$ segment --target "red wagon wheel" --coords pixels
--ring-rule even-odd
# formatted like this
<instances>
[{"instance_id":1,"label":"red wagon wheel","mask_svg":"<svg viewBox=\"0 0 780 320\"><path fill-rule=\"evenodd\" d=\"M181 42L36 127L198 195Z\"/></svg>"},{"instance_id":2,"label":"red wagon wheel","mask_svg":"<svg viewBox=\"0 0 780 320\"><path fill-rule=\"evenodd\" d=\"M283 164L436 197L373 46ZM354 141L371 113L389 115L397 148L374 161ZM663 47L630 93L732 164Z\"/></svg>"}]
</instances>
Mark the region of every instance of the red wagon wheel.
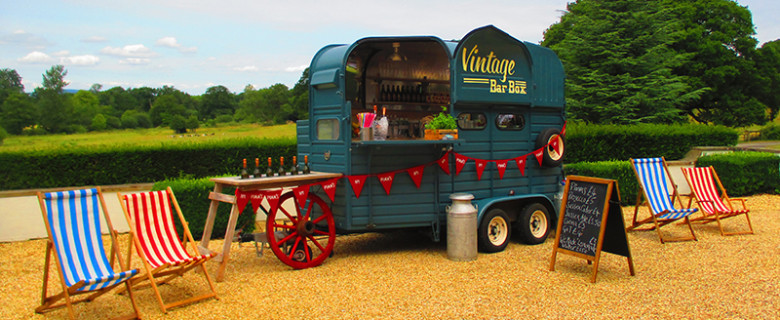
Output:
<instances>
[{"instance_id":1,"label":"red wagon wheel","mask_svg":"<svg viewBox=\"0 0 780 320\"><path fill-rule=\"evenodd\" d=\"M320 265L331 253L335 242L335 223L330 209L322 199L315 194L309 193L304 205L300 206L292 191L281 196L278 210L268 215L266 227L269 245L276 256L284 263L296 269L303 269Z\"/></svg>"}]
</instances>

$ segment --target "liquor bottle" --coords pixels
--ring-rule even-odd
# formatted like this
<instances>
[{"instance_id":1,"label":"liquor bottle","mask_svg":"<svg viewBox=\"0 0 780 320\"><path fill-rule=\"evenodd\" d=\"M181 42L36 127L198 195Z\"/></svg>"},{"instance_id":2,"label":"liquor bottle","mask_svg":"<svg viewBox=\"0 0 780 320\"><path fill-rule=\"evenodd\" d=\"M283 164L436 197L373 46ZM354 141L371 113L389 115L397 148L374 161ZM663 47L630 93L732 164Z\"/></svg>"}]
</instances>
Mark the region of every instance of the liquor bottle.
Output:
<instances>
[{"instance_id":1,"label":"liquor bottle","mask_svg":"<svg viewBox=\"0 0 780 320\"><path fill-rule=\"evenodd\" d=\"M243 160L243 165L241 173L241 179L248 179L249 177L249 173L247 169L247 162L245 157Z\"/></svg>"},{"instance_id":2,"label":"liquor bottle","mask_svg":"<svg viewBox=\"0 0 780 320\"><path fill-rule=\"evenodd\" d=\"M310 169L308 163L308 155L305 155L304 158L304 164L302 172L304 174L308 174L310 173Z\"/></svg>"},{"instance_id":3,"label":"liquor bottle","mask_svg":"<svg viewBox=\"0 0 780 320\"><path fill-rule=\"evenodd\" d=\"M273 177L274 175L274 173L272 169L272 158L270 157L268 157L268 166L266 172L266 176L269 177Z\"/></svg>"},{"instance_id":4,"label":"liquor bottle","mask_svg":"<svg viewBox=\"0 0 780 320\"><path fill-rule=\"evenodd\" d=\"M280 157L280 164L278 170L278 176L284 176L286 175L286 171L284 167L284 157Z\"/></svg>"},{"instance_id":5,"label":"liquor bottle","mask_svg":"<svg viewBox=\"0 0 780 320\"><path fill-rule=\"evenodd\" d=\"M292 175L296 175L298 174L297 165L297 156L293 156L292 166L290 168L290 174Z\"/></svg>"},{"instance_id":6,"label":"liquor bottle","mask_svg":"<svg viewBox=\"0 0 780 320\"><path fill-rule=\"evenodd\" d=\"M259 178L261 177L261 173L259 165L259 158L255 158L255 168L253 173L253 177L255 178Z\"/></svg>"}]
</instances>

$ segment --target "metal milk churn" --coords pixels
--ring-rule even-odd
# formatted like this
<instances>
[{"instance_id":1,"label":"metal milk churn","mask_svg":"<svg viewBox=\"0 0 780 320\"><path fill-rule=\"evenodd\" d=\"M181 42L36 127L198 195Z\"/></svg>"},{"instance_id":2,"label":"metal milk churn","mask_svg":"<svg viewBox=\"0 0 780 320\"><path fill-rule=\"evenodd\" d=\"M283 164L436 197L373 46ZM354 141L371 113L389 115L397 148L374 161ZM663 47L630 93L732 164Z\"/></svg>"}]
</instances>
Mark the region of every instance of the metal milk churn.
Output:
<instances>
[{"instance_id":1,"label":"metal milk churn","mask_svg":"<svg viewBox=\"0 0 780 320\"><path fill-rule=\"evenodd\" d=\"M452 205L447 207L447 252L449 260L458 261L470 261L477 259L477 209L471 204L471 200L474 199L474 195L463 193L453 193L449 198L453 201Z\"/></svg>"}]
</instances>

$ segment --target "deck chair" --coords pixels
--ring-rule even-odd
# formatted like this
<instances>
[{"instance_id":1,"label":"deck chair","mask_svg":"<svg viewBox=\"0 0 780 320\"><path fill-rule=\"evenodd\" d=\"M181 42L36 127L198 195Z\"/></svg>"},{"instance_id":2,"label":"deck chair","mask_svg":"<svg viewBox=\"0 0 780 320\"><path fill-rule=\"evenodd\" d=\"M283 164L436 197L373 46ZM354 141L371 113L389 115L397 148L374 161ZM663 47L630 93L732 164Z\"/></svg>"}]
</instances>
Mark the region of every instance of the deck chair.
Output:
<instances>
[{"instance_id":1,"label":"deck chair","mask_svg":"<svg viewBox=\"0 0 780 320\"><path fill-rule=\"evenodd\" d=\"M640 191L637 195L637 200L632 225L627 230L643 231L656 229L661 243L679 241L697 240L690 222L689 216L697 211L697 209L678 209L674 207L674 200L678 199L681 208L683 203L679 199L676 187L671 180L669 171L664 158L631 159L632 167L638 179ZM685 237L665 238L659 229L665 225L681 219L687 224L691 235ZM642 205L647 205L651 216L641 221L637 221L638 210ZM652 223L651 227L643 229L638 229L640 225Z\"/></svg>"},{"instance_id":2,"label":"deck chair","mask_svg":"<svg viewBox=\"0 0 780 320\"><path fill-rule=\"evenodd\" d=\"M724 188L713 167L705 167L681 168L694 196L689 200L688 207L690 207L694 199L703 216L692 218L690 222L695 222L708 223L716 221L720 230L721 235L730 235L753 234L753 228L748 214L749 210L746 206L744 199L733 199L729 198ZM747 220L748 230L735 232L725 232L722 225L721 220L728 218L734 217L744 215ZM731 201L737 201L741 202L741 208L735 208ZM712 181L714 180L721 191L720 195L716 186Z\"/></svg>"},{"instance_id":3,"label":"deck chair","mask_svg":"<svg viewBox=\"0 0 780 320\"><path fill-rule=\"evenodd\" d=\"M43 280L41 305L35 309L36 313L43 313L66 305L70 319L77 319L72 304L93 300L124 283L134 312L119 319L136 319L140 318L134 296L128 281L139 273L138 269L129 270L120 255L117 239L117 234L111 223L100 188L88 189L44 193L38 192L37 194L49 240L47 241ZM53 254L62 288L62 292L51 296L47 294L50 264ZM111 261L107 258L101 232L100 213L101 209L108 227L111 239ZM120 270L113 270L115 257L119 262ZM78 295L89 295L81 300L73 299ZM65 302L57 304L61 299Z\"/></svg>"},{"instance_id":4,"label":"deck chair","mask_svg":"<svg viewBox=\"0 0 780 320\"><path fill-rule=\"evenodd\" d=\"M203 264L217 254L200 255L187 223L170 187L163 191L157 191L122 195L118 194L121 205L131 229L132 246L141 258L145 274L131 282L134 287L151 286L162 311L166 313L168 309L184 305L212 297L218 299L214 284ZM166 304L163 300L158 287L197 267L200 268L209 287L209 292L193 297ZM183 237L180 241L174 223L171 205L175 210L183 228ZM184 246L188 243L193 254L188 253ZM128 261L131 254L128 250Z\"/></svg>"}]
</instances>

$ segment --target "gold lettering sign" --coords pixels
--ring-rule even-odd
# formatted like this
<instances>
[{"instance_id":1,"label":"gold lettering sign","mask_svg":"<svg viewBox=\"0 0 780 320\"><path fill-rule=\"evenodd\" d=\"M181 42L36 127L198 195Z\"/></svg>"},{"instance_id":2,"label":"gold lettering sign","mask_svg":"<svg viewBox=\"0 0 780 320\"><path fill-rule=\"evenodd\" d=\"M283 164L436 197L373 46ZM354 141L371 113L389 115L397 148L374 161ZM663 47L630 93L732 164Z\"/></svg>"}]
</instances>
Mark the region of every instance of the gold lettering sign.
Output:
<instances>
[{"instance_id":1,"label":"gold lettering sign","mask_svg":"<svg viewBox=\"0 0 780 320\"><path fill-rule=\"evenodd\" d=\"M462 82L473 84L489 84L491 94L492 93L528 94L526 91L527 85L526 81L515 81L511 80L507 81L507 77L514 75L516 63L514 60L497 57L492 50L485 56L479 54L479 50L478 45L474 45L471 49L463 48L462 61L463 72L480 73L491 75L497 75L501 76L500 83L496 79L480 78L464 78Z\"/></svg>"}]
</instances>

